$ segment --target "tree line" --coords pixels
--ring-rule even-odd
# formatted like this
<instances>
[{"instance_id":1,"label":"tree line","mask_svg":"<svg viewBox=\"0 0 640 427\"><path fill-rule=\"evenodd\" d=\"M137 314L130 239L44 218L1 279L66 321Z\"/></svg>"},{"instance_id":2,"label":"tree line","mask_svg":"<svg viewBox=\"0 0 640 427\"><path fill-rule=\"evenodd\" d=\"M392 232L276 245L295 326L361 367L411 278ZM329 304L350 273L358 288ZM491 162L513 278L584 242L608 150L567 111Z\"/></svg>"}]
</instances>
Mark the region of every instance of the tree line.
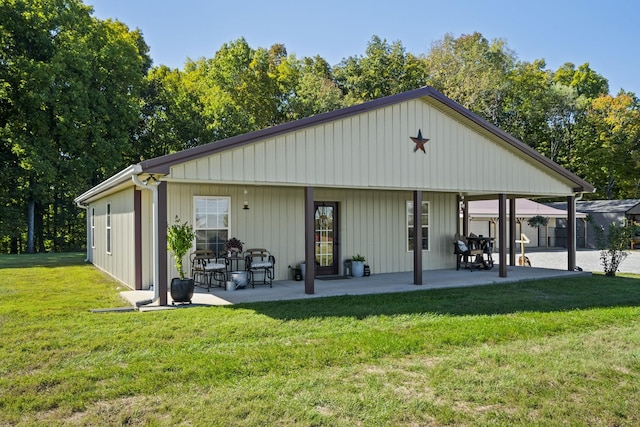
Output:
<instances>
[{"instance_id":1,"label":"tree line","mask_svg":"<svg viewBox=\"0 0 640 427\"><path fill-rule=\"evenodd\" d=\"M636 94L622 90L611 96L607 79L585 64L566 63L556 70L548 69L544 60L521 61L503 39L488 40L479 33L456 36L447 33L424 53L408 53L400 41L390 42L373 35L364 54L347 57L333 67L321 56L299 58L288 53L284 44L253 48L242 38L223 44L212 58L187 59L182 69L154 66L142 34L119 22L94 18L92 8L77 0L0 0L0 154L2 161L0 195L0 253L78 250L85 242L85 212L74 205L73 198L132 163L225 138L428 85L436 89L596 186L595 198L635 198L640 196L640 105Z\"/></svg>"}]
</instances>

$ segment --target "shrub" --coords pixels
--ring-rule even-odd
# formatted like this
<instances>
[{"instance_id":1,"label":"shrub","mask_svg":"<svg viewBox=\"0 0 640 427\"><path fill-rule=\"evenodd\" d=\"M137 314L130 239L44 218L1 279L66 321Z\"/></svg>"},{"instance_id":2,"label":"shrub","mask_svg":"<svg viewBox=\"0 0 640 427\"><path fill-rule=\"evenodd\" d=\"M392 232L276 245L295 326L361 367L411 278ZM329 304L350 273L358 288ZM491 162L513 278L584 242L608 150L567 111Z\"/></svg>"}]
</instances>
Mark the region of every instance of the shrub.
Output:
<instances>
[{"instance_id":1,"label":"shrub","mask_svg":"<svg viewBox=\"0 0 640 427\"><path fill-rule=\"evenodd\" d=\"M636 227L632 224L618 223L612 222L608 228L608 233L605 234L604 227L596 225L589 217L588 219L596 234L596 238L600 252L600 258L606 276L614 278L621 262L630 254L626 250L630 248L630 238L635 232Z\"/></svg>"},{"instance_id":2,"label":"shrub","mask_svg":"<svg viewBox=\"0 0 640 427\"><path fill-rule=\"evenodd\" d=\"M180 279L184 279L183 258L192 246L192 243L195 236L192 226L187 223L181 223L180 219L176 215L175 223L167 228L167 248L172 251Z\"/></svg>"}]
</instances>

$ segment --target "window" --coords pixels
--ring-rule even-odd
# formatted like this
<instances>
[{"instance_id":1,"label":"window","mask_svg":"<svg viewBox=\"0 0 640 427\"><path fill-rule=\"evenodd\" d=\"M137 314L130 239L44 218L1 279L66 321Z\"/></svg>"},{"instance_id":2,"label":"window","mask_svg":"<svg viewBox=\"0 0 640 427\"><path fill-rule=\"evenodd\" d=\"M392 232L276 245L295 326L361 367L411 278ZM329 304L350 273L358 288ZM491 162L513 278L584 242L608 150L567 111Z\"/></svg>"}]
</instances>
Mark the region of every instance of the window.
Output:
<instances>
[{"instance_id":1,"label":"window","mask_svg":"<svg viewBox=\"0 0 640 427\"><path fill-rule=\"evenodd\" d=\"M91 208L90 213L90 235L91 247L95 249L95 208Z\"/></svg>"},{"instance_id":2,"label":"window","mask_svg":"<svg viewBox=\"0 0 640 427\"><path fill-rule=\"evenodd\" d=\"M230 197L201 197L199 196L195 198L195 217L196 249L211 249L215 255L222 253L224 244L229 238Z\"/></svg>"},{"instance_id":3,"label":"window","mask_svg":"<svg viewBox=\"0 0 640 427\"><path fill-rule=\"evenodd\" d=\"M407 205L407 251L414 251L414 215L413 202L408 200ZM429 250L428 240L429 242L429 202L422 202L422 210L421 214L422 218L422 250Z\"/></svg>"},{"instance_id":4,"label":"window","mask_svg":"<svg viewBox=\"0 0 640 427\"><path fill-rule=\"evenodd\" d=\"M107 254L111 254L111 230L112 232L111 223L111 204L107 202L106 209L106 250Z\"/></svg>"}]
</instances>

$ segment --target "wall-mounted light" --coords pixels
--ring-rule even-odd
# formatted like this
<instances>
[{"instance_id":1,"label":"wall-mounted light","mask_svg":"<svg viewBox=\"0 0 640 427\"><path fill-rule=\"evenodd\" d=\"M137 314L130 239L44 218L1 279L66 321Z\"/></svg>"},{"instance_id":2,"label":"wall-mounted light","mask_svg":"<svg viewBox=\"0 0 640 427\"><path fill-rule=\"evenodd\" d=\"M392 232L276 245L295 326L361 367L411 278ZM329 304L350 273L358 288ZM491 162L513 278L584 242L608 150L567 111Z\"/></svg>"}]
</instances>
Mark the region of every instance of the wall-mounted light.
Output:
<instances>
[{"instance_id":1,"label":"wall-mounted light","mask_svg":"<svg viewBox=\"0 0 640 427\"><path fill-rule=\"evenodd\" d=\"M248 210L249 208L248 196L248 192L246 188L244 190L244 195L243 208L244 210Z\"/></svg>"}]
</instances>

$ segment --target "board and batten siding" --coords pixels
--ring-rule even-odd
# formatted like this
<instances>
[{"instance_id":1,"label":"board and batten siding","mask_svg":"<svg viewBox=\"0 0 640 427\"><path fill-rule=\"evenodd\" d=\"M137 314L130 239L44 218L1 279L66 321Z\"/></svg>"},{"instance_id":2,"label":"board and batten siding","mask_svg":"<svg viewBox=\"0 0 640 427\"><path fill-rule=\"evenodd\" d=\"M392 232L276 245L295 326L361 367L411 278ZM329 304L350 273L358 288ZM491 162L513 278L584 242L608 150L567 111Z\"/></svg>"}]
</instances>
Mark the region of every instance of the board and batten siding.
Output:
<instances>
[{"instance_id":1,"label":"board and batten siding","mask_svg":"<svg viewBox=\"0 0 640 427\"><path fill-rule=\"evenodd\" d=\"M438 103L428 98L408 101L255 142L180 164L171 167L171 178L180 180L239 183L249 182L280 185L300 185L357 188L394 189L420 189L443 192L503 193L525 195L565 195L571 192L572 184L565 179L542 170L511 146L472 123L462 123L430 103ZM417 135L419 128L429 141L425 144L426 154L419 151L413 152L415 145L410 138Z\"/></svg>"},{"instance_id":2,"label":"board and batten siding","mask_svg":"<svg viewBox=\"0 0 640 427\"><path fill-rule=\"evenodd\" d=\"M245 243L244 248L258 247L268 249L276 258L275 280L289 279L289 266L296 266L304 260L304 189L299 187L267 186L238 186L171 182L168 186L168 217L172 222L177 215L182 221L194 222L194 196L216 196L231 197L230 235L238 238ZM412 198L412 192L403 191L340 189L316 188L315 201L339 202L340 258L340 269L342 274L342 261L358 253L365 255L373 273L411 271L413 267L413 255L406 248L407 230L406 205ZM424 252L424 269L450 268L456 263L449 249L455 232L458 209L455 195L444 193L424 193L424 201L430 201L430 250ZM248 192L249 210L242 209L244 187ZM170 257L168 268L168 278L174 277L177 273ZM188 257L184 261L188 266Z\"/></svg>"},{"instance_id":3,"label":"board and batten siding","mask_svg":"<svg viewBox=\"0 0 640 427\"><path fill-rule=\"evenodd\" d=\"M97 200L90 204L89 209L95 208L95 247L90 248L92 263L119 281L133 288L135 280L134 247L134 191L133 187ZM106 253L106 218L107 204L111 204L111 254Z\"/></svg>"}]
</instances>

